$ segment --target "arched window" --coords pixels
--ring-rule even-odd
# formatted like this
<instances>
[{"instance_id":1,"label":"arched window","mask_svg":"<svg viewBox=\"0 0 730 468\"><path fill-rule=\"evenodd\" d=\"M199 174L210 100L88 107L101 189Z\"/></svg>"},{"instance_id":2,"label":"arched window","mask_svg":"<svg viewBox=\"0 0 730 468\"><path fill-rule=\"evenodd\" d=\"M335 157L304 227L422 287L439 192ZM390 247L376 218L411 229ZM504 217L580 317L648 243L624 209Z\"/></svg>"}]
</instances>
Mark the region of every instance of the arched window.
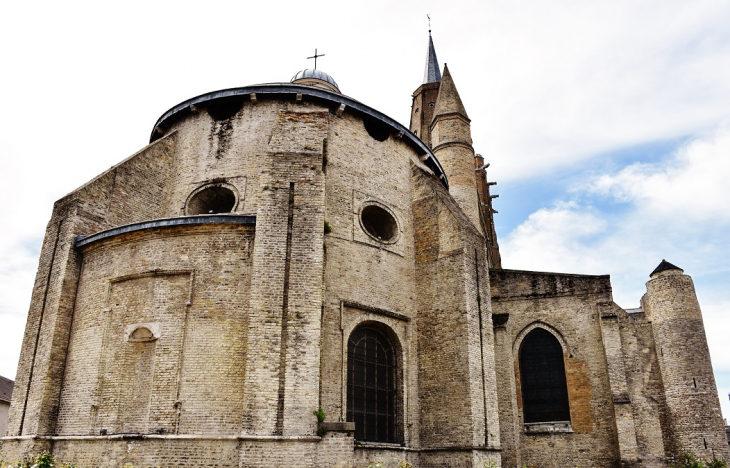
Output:
<instances>
[{"instance_id":1,"label":"arched window","mask_svg":"<svg viewBox=\"0 0 730 468\"><path fill-rule=\"evenodd\" d=\"M355 421L355 439L361 441L384 442L397 443L397 373L395 351L390 340L378 330L368 327L360 327L351 333L348 344L347 421Z\"/></svg>"},{"instance_id":2,"label":"arched window","mask_svg":"<svg viewBox=\"0 0 730 468\"><path fill-rule=\"evenodd\" d=\"M563 422L570 421L570 414L564 362L562 346L555 336L543 328L534 328L524 339L521 345L519 359L524 419L524 423L557 422Z\"/></svg>"}]
</instances>

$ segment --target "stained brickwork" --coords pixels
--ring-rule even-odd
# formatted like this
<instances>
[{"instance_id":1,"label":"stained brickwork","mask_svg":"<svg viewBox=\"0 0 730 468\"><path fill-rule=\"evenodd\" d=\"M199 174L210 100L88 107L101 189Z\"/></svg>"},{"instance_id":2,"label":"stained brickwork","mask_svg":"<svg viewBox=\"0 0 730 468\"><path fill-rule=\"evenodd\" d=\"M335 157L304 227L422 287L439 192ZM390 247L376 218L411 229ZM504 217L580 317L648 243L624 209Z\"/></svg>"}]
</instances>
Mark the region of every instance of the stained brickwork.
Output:
<instances>
[{"instance_id":1,"label":"stained brickwork","mask_svg":"<svg viewBox=\"0 0 730 468\"><path fill-rule=\"evenodd\" d=\"M492 269L490 274L497 346L498 363L512 361L515 371L510 375L504 368L497 371L504 466L534 465L543 467L576 466L633 466L666 467L679 450L690 450L701 456L727 458L718 401L697 300L689 277L668 272L657 275L647 284L647 293L642 300L643 310L627 312L612 302L609 278ZM563 342L571 415L571 430L548 424L533 429L522 423L519 363L520 339L536 325L555 334ZM701 378L706 384L698 390L694 385Z\"/></svg>"},{"instance_id":2,"label":"stained brickwork","mask_svg":"<svg viewBox=\"0 0 730 468\"><path fill-rule=\"evenodd\" d=\"M502 270L485 159L474 155L468 115L447 69L441 82L425 84L415 92L411 125L427 145L378 112L335 93L331 87L286 89L286 85L262 85L255 91L229 90L187 102L157 126L158 140L57 202L45 233L3 449L7 460L21 459L44 450L78 466L365 467L378 460L393 468L403 461L415 467L618 467L665 467L679 449L729 457L699 307L690 278L675 268L655 273L639 310L625 311L612 302L609 277ZM348 338L360 326L375 328L392 342L396 396L388 418L396 427L395 443L356 440L347 415L348 402ZM571 421L524 423L519 349L526 334L538 327L554 335L562 347ZM320 426L312 411L322 408L326 424Z\"/></svg>"},{"instance_id":3,"label":"stained brickwork","mask_svg":"<svg viewBox=\"0 0 730 468\"><path fill-rule=\"evenodd\" d=\"M165 433L224 434L238 429L243 416L241 404L246 344L248 297L253 230L246 226L225 225L210 227L165 228L155 232L135 233L92 245L84 253L84 269L81 275L56 432L62 435L97 434L103 429L110 433L152 433L161 428ZM127 327L144 324L160 335L151 341L133 342ZM217 277L220 268L232 272L224 278Z\"/></svg>"},{"instance_id":4,"label":"stained brickwork","mask_svg":"<svg viewBox=\"0 0 730 468\"><path fill-rule=\"evenodd\" d=\"M602 344L602 333L597 304L610 300L611 291L608 277L595 277L506 270L490 270L493 312L506 321L497 332L501 346L498 362L511 364L513 376L508 376L506 371L498 373L503 380L497 383L501 413L505 415L503 447L506 455L505 466L515 466L519 463L544 467L574 466L585 467L613 467L619 458L616 430L606 362L606 354ZM522 338L535 326L542 327L555 335L563 345L572 426L568 432L559 432L562 428L543 427L529 432L523 422L519 364L519 351Z\"/></svg>"},{"instance_id":5,"label":"stained brickwork","mask_svg":"<svg viewBox=\"0 0 730 468\"><path fill-rule=\"evenodd\" d=\"M671 429L665 442L673 453L682 450L690 450L703 456L721 455L727 459L729 455L722 418L700 309L691 278L677 268L652 275L652 279L647 284L647 293L641 301L648 317L651 321L658 361L666 399L668 422Z\"/></svg>"},{"instance_id":6,"label":"stained brickwork","mask_svg":"<svg viewBox=\"0 0 730 468\"><path fill-rule=\"evenodd\" d=\"M663 384L658 364L655 345L652 332L652 323L646 319L646 313L634 311L630 314L622 310L617 310L617 319L621 336L621 344L625 367L628 392L628 401L624 400L623 406L632 409L638 454L643 465L649 467L666 467L666 456L665 441L671 432L667 416Z\"/></svg>"}]
</instances>

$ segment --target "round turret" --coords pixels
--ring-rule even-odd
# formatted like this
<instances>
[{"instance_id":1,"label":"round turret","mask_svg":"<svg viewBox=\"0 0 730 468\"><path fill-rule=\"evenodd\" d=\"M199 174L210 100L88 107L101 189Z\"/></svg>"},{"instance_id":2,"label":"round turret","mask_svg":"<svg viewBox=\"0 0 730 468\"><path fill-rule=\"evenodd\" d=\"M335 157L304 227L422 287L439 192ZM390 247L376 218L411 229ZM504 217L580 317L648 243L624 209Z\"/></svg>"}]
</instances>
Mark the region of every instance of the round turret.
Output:
<instances>
[{"instance_id":1,"label":"round turret","mask_svg":"<svg viewBox=\"0 0 730 468\"><path fill-rule=\"evenodd\" d=\"M684 274L682 268L663 260L651 274L651 278L647 283L647 292L642 299L642 307L650 321L657 352L657 357L671 423L665 430L669 437L665 442L670 453L678 453L682 450L688 450L698 455L708 457L721 454L723 458L727 456L727 444L714 378L702 315L691 277Z\"/></svg>"},{"instance_id":2,"label":"round turret","mask_svg":"<svg viewBox=\"0 0 730 468\"><path fill-rule=\"evenodd\" d=\"M339 87L333 78L323 71L315 69L306 69L298 72L290 81L294 83L320 87L335 92L340 93Z\"/></svg>"}]
</instances>

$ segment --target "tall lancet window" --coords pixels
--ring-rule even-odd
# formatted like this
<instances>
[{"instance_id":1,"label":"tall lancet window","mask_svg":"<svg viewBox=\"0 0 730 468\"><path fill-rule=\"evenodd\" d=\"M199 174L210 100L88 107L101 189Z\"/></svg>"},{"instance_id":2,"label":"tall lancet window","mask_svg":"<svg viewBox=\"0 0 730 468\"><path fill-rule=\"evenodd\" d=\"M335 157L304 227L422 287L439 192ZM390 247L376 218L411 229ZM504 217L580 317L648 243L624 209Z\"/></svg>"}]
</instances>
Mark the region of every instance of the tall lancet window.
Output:
<instances>
[{"instance_id":1,"label":"tall lancet window","mask_svg":"<svg viewBox=\"0 0 730 468\"><path fill-rule=\"evenodd\" d=\"M543 328L535 328L523 339L519 355L524 423L557 422L570 422L570 413L563 353L563 348L555 336Z\"/></svg>"},{"instance_id":2,"label":"tall lancet window","mask_svg":"<svg viewBox=\"0 0 730 468\"><path fill-rule=\"evenodd\" d=\"M394 347L391 342L383 333L371 327L361 327L353 331L348 343L347 420L355 422L355 439L361 441L383 442L398 443L397 431L397 372Z\"/></svg>"}]
</instances>

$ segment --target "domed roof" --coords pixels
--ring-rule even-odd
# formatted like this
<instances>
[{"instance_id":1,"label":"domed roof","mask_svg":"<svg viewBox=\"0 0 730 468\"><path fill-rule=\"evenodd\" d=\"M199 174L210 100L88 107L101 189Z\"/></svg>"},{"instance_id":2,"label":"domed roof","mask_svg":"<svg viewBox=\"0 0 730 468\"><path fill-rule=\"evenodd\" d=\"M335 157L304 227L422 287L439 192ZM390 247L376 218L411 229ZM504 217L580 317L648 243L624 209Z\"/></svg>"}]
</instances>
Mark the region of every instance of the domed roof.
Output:
<instances>
[{"instance_id":1,"label":"domed roof","mask_svg":"<svg viewBox=\"0 0 730 468\"><path fill-rule=\"evenodd\" d=\"M290 81L293 83L299 82L303 84L309 84L316 85L316 83L310 80L318 80L323 81L330 84L339 93L339 88L337 84L333 78L328 74L320 70L314 69L306 69L298 72ZM324 86L328 88L330 87Z\"/></svg>"}]
</instances>

